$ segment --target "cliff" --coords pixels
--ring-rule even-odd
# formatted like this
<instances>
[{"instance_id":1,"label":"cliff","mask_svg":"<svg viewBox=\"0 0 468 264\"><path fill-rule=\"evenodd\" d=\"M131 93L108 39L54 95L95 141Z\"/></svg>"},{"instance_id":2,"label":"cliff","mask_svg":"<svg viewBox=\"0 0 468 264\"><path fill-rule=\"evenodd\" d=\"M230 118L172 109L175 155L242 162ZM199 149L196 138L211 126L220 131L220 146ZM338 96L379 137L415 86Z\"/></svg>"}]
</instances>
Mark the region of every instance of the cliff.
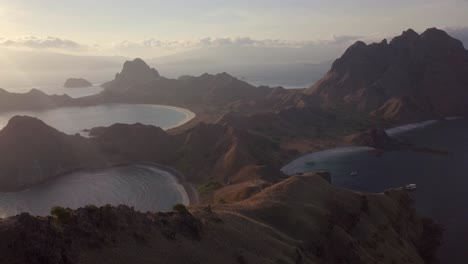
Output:
<instances>
[{"instance_id":1,"label":"cliff","mask_svg":"<svg viewBox=\"0 0 468 264\"><path fill-rule=\"evenodd\" d=\"M430 220L422 219L415 214L408 194L401 190L390 190L383 194L364 194L335 188L318 175L304 175L290 178L264 190L248 200L230 205L204 206L189 208L189 212L182 210L170 213L141 213L125 206L96 208L91 206L73 211L64 210L55 217L40 218L25 214L0 220L0 263L137 263L149 263L157 259L169 263L299 263L436 263L437 259L433 255L440 241L440 228Z\"/></svg>"},{"instance_id":2,"label":"cliff","mask_svg":"<svg viewBox=\"0 0 468 264\"><path fill-rule=\"evenodd\" d=\"M109 90L120 91L124 91L130 89L135 85L142 84L146 84L158 79L160 76L158 72L154 68L150 68L142 59L138 58L132 61L126 61L121 72L116 74L114 80L103 84L101 86Z\"/></svg>"},{"instance_id":3,"label":"cliff","mask_svg":"<svg viewBox=\"0 0 468 264\"><path fill-rule=\"evenodd\" d=\"M348 48L341 58L337 59L325 77L306 90L306 94L318 96L323 100L324 105L338 107L345 106L365 113L369 113L376 117L398 122L407 122L429 118L468 114L468 106L466 102L468 98L468 53L461 42L451 37L445 32L439 29L431 28L420 34L410 29L395 38L389 43L385 40L380 43L375 43L368 45L362 42L358 42Z\"/></svg>"},{"instance_id":4,"label":"cliff","mask_svg":"<svg viewBox=\"0 0 468 264\"><path fill-rule=\"evenodd\" d=\"M346 137L344 140L354 145L363 146L367 146L379 149L396 149L400 146L397 140L392 138L387 134L385 130L381 129L375 129L375 128L364 132L351 135Z\"/></svg>"},{"instance_id":5,"label":"cliff","mask_svg":"<svg viewBox=\"0 0 468 264\"><path fill-rule=\"evenodd\" d=\"M12 118L4 129L0 131L0 178L0 191L16 191L76 169L100 167L105 166L105 162L93 146L86 139L79 136L70 136L60 132L42 122L38 119L24 116L17 116Z\"/></svg>"}]
</instances>

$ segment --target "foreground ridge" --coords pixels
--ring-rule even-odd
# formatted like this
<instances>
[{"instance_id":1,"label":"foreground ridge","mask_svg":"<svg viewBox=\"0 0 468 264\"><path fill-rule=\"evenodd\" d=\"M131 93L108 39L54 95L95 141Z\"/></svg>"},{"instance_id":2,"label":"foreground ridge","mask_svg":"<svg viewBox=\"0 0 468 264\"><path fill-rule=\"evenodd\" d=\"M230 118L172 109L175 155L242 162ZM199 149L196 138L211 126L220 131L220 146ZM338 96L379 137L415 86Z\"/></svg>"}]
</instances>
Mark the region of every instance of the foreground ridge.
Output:
<instances>
[{"instance_id":1,"label":"foreground ridge","mask_svg":"<svg viewBox=\"0 0 468 264\"><path fill-rule=\"evenodd\" d=\"M74 211L62 209L62 213L55 212L56 217L35 217L25 214L0 220L0 263L147 263L151 260L163 260L168 263L271 263L280 261L286 263L435 263L434 253L439 244L440 231L435 224L416 215L408 195L404 190L389 190L382 194L366 194L337 189L328 183L326 174L309 174L292 177L269 188L247 200L230 205L202 206L192 207L187 211L179 206L177 212L165 213L142 213L125 206L106 206L99 208L90 205Z\"/></svg>"}]
</instances>

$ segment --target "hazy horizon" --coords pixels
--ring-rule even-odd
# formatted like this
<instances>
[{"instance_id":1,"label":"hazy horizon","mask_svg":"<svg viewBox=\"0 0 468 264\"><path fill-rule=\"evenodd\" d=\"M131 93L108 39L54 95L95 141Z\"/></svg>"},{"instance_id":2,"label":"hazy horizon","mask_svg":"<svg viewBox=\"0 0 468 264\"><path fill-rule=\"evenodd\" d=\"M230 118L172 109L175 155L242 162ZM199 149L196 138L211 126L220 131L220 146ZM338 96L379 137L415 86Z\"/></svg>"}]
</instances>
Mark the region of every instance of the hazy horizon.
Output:
<instances>
[{"instance_id":1,"label":"hazy horizon","mask_svg":"<svg viewBox=\"0 0 468 264\"><path fill-rule=\"evenodd\" d=\"M0 63L5 70L0 74L0 87L32 87L44 85L60 85L67 77L85 77L95 84L111 80L124 61L138 57L142 58L166 77L175 78L182 75L199 75L205 72L211 73L226 72L257 85L279 85L289 87L304 87L312 84L327 71L332 61L339 57L349 45L360 39L368 43L389 39L410 27L420 32L432 26L445 30L468 46L468 17L464 14L468 7L468 0L437 1L433 0L393 1L347 0L339 4L300 0L290 1L225 1L221 4L208 0L187 3L141 0L137 4L127 1L68 1L46 0L36 1L20 0L15 2L0 0L1 28L0 45ZM425 13L432 18L427 20L427 16L414 16L415 13Z\"/></svg>"}]
</instances>

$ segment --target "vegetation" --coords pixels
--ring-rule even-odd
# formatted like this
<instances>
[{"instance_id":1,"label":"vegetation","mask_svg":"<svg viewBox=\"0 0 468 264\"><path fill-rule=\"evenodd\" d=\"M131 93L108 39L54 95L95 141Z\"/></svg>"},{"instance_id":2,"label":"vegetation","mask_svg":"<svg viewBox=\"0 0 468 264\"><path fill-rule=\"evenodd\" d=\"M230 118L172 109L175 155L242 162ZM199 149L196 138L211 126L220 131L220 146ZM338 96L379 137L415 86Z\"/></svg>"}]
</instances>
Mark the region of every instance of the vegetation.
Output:
<instances>
[{"instance_id":1,"label":"vegetation","mask_svg":"<svg viewBox=\"0 0 468 264\"><path fill-rule=\"evenodd\" d=\"M422 218L423 232L423 238L421 239L422 243L419 247L419 252L423 259L428 263L438 263L438 258L437 253L442 244L442 239L444 231L443 227L430 218ZM430 261L435 260L437 261Z\"/></svg>"},{"instance_id":2,"label":"vegetation","mask_svg":"<svg viewBox=\"0 0 468 264\"><path fill-rule=\"evenodd\" d=\"M85 204L84 208L90 211L94 211L99 209L96 205L90 204L86 205Z\"/></svg>"},{"instance_id":3,"label":"vegetation","mask_svg":"<svg viewBox=\"0 0 468 264\"><path fill-rule=\"evenodd\" d=\"M214 191L223 187L223 185L219 183L215 182L209 182L209 183L202 185L198 187L198 192L201 194L208 194L214 192Z\"/></svg>"},{"instance_id":4,"label":"vegetation","mask_svg":"<svg viewBox=\"0 0 468 264\"><path fill-rule=\"evenodd\" d=\"M362 195L360 199L361 200L361 204L360 207L361 211L362 211L367 214L369 214L369 203L368 199L366 195Z\"/></svg>"},{"instance_id":5,"label":"vegetation","mask_svg":"<svg viewBox=\"0 0 468 264\"><path fill-rule=\"evenodd\" d=\"M174 211L181 213L189 213L189 212L185 205L181 204L176 204L173 208Z\"/></svg>"},{"instance_id":6,"label":"vegetation","mask_svg":"<svg viewBox=\"0 0 468 264\"><path fill-rule=\"evenodd\" d=\"M59 221L60 222L65 224L70 222L72 209L68 208L64 208L59 206L56 206L51 209L50 214L58 219Z\"/></svg>"}]
</instances>

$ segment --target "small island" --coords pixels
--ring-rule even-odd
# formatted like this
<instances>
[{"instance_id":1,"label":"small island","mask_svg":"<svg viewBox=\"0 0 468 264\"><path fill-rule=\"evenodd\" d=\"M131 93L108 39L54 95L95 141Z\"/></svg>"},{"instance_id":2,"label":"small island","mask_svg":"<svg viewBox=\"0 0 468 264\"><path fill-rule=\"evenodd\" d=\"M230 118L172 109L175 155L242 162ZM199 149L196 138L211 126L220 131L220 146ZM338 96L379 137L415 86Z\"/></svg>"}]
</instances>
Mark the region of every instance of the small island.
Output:
<instances>
[{"instance_id":1,"label":"small island","mask_svg":"<svg viewBox=\"0 0 468 264\"><path fill-rule=\"evenodd\" d=\"M93 86L93 84L87 80L82 78L70 78L68 79L67 79L64 85L65 88L70 88L85 87L89 87Z\"/></svg>"}]
</instances>

